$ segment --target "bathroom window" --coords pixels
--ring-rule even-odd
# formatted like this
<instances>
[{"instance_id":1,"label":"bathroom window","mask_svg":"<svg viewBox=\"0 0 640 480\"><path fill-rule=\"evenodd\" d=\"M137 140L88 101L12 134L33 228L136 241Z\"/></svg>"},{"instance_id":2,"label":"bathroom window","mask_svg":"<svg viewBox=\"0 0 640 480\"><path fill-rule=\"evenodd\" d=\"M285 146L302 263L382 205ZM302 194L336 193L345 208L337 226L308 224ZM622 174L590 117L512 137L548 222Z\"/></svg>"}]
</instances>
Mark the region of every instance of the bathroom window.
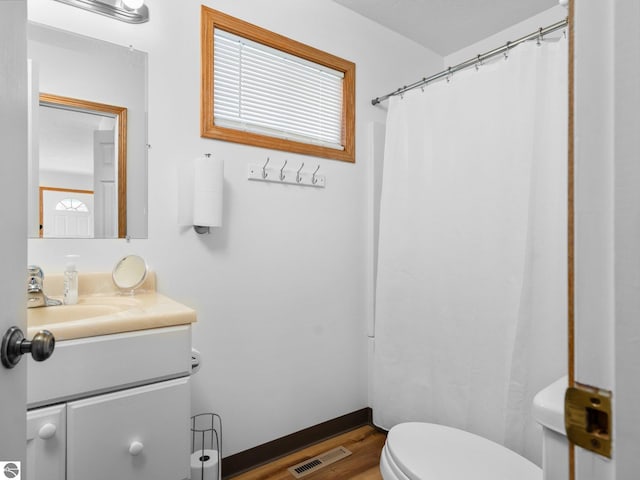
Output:
<instances>
[{"instance_id":1,"label":"bathroom window","mask_svg":"<svg viewBox=\"0 0 640 480\"><path fill-rule=\"evenodd\" d=\"M203 6L202 11L202 58L201 135L205 137L351 162L355 161L355 118L354 111L355 81L355 64Z\"/></svg>"}]
</instances>

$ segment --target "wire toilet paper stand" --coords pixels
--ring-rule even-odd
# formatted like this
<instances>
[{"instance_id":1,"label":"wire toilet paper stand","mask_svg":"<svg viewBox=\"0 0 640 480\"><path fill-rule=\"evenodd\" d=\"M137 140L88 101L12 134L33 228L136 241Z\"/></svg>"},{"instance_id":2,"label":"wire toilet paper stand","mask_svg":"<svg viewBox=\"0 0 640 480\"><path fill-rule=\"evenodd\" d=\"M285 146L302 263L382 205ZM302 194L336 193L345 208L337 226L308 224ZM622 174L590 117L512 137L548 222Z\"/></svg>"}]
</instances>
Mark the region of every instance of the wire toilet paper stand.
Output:
<instances>
[{"instance_id":1,"label":"wire toilet paper stand","mask_svg":"<svg viewBox=\"0 0 640 480\"><path fill-rule=\"evenodd\" d=\"M196 454L200 463L199 474L194 475L193 463L192 466L192 476L191 480L206 480L211 477L205 477L205 464L210 461L210 456L217 453L217 480L221 480L221 460L222 438L222 421L220 415L213 413L201 413L191 417L192 447L191 445L192 456Z\"/></svg>"}]
</instances>

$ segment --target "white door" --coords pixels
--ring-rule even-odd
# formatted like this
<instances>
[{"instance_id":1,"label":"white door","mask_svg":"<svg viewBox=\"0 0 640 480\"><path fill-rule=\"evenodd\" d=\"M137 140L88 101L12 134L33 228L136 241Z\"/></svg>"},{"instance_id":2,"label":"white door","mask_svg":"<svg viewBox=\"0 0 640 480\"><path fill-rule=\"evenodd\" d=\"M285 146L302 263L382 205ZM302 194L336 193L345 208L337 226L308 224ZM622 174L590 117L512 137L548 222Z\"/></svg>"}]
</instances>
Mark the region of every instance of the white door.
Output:
<instances>
[{"instance_id":1,"label":"white door","mask_svg":"<svg viewBox=\"0 0 640 480\"><path fill-rule=\"evenodd\" d=\"M94 190L95 212L95 237L100 238L118 238L118 210L116 153L115 142L115 130L99 130L94 132Z\"/></svg>"},{"instance_id":2,"label":"white door","mask_svg":"<svg viewBox=\"0 0 640 480\"><path fill-rule=\"evenodd\" d=\"M42 193L43 225L43 237L58 238L94 238L94 195L90 193L83 193L78 191L62 190L51 190L43 188Z\"/></svg>"},{"instance_id":3,"label":"white door","mask_svg":"<svg viewBox=\"0 0 640 480\"><path fill-rule=\"evenodd\" d=\"M0 255L0 336L14 324L26 330L25 298L26 294L27 233L27 82L26 29L27 9L26 0L0 0L0 43L2 50L0 57L0 78L2 82L0 93L0 141L2 148L0 166L0 202L3 206L1 217L3 226ZM6 462L25 462L26 414L26 361L21 361L14 369L8 369L0 366L0 473L6 466ZM11 473L15 469L9 468L4 477L20 479Z\"/></svg>"},{"instance_id":4,"label":"white door","mask_svg":"<svg viewBox=\"0 0 640 480\"><path fill-rule=\"evenodd\" d=\"M640 176L640 53L640 3L636 0L573 0L575 7L575 188L575 378L577 382L612 391L613 407L612 460L575 447L575 477L579 480L637 479L640 466L639 444L640 409L637 404L640 393Z\"/></svg>"}]
</instances>

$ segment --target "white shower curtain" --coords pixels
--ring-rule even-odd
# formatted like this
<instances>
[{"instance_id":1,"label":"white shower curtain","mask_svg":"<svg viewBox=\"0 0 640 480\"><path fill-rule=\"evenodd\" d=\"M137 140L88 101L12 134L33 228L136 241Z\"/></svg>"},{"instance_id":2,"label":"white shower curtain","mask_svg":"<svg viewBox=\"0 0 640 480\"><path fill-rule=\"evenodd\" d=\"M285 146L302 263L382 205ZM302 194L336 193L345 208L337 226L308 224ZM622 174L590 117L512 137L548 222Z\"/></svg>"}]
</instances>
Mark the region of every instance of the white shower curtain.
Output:
<instances>
[{"instance_id":1,"label":"white shower curtain","mask_svg":"<svg viewBox=\"0 0 640 480\"><path fill-rule=\"evenodd\" d=\"M440 82L389 100L380 221L373 384L374 422L385 429L403 421L427 421L461 428L497 441L540 463L541 431L531 417L531 401L536 392L566 373L566 203L567 71L566 39L536 45L534 41L512 50L507 61L500 57L476 69L455 73L450 82Z\"/></svg>"}]
</instances>

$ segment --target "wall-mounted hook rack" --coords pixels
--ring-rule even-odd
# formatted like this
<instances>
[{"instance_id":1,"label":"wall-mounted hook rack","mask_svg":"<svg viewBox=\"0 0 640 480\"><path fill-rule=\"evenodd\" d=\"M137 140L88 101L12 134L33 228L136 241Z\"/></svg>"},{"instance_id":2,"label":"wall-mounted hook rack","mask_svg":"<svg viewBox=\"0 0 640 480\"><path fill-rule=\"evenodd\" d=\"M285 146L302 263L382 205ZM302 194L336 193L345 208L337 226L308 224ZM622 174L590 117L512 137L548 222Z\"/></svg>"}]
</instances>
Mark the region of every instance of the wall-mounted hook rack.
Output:
<instances>
[{"instance_id":1,"label":"wall-mounted hook rack","mask_svg":"<svg viewBox=\"0 0 640 480\"><path fill-rule=\"evenodd\" d=\"M324 175L318 175L319 165L314 169L309 168L308 171L304 171L304 162L297 168L289 170L285 168L289 162L285 160L281 166L269 166L269 160L263 164L248 164L248 178L249 180L306 186L321 188L325 187L326 180Z\"/></svg>"}]
</instances>

